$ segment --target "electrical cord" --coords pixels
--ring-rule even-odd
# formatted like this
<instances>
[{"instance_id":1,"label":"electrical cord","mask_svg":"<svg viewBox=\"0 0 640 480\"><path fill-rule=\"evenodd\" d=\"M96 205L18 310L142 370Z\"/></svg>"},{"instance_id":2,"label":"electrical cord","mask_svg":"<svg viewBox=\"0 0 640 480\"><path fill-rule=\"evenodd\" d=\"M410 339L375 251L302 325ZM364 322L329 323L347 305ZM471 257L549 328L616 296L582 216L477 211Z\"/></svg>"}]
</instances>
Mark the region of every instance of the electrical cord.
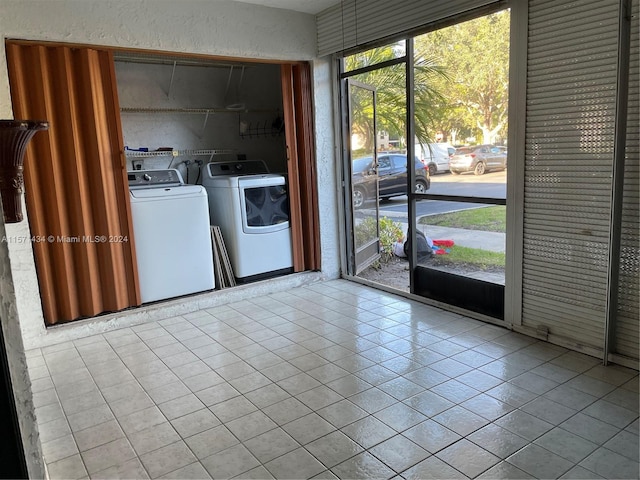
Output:
<instances>
[{"instance_id":1,"label":"electrical cord","mask_svg":"<svg viewBox=\"0 0 640 480\"><path fill-rule=\"evenodd\" d=\"M193 162L190 160L186 160L182 162L185 166L186 174L186 184L189 184L189 176L190 164Z\"/></svg>"},{"instance_id":2,"label":"electrical cord","mask_svg":"<svg viewBox=\"0 0 640 480\"><path fill-rule=\"evenodd\" d=\"M196 179L195 184L199 184L198 183L200 180L202 171L203 161L201 160L195 160L195 163L199 166L198 171L198 175Z\"/></svg>"}]
</instances>

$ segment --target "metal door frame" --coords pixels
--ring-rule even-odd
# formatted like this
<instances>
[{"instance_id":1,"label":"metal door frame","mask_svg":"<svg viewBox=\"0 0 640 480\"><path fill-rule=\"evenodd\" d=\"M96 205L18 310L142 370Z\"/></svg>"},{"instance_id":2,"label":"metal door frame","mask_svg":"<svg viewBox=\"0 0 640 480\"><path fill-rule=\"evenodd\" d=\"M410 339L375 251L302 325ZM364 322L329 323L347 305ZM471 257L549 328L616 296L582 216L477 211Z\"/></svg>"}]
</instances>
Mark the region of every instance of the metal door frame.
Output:
<instances>
[{"instance_id":1,"label":"metal door frame","mask_svg":"<svg viewBox=\"0 0 640 480\"><path fill-rule=\"evenodd\" d=\"M378 195L379 187L377 177L375 183L375 203L376 235L364 245L358 249L356 238L355 210L353 206L352 164L351 133L352 118L351 101L351 86L371 92L373 104L373 124L374 144L372 153L373 159L373 166L377 174L377 155L376 140L377 134L376 111L376 88L350 78L345 78L342 83L343 106L347 115L346 121L343 125L343 142L344 176L343 186L349 193L345 206L347 211L346 222L347 231L350 235L350 243L347 253L348 257L347 268L350 275L356 275L380 258L379 225L379 208Z\"/></svg>"}]
</instances>

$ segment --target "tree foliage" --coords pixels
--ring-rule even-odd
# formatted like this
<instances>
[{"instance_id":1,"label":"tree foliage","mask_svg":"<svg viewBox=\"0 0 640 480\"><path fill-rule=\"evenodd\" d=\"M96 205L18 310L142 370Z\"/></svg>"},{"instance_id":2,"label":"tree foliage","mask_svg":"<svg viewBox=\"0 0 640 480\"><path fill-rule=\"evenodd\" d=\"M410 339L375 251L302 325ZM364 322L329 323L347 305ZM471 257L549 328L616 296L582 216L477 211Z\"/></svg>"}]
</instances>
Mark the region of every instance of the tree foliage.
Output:
<instances>
[{"instance_id":1,"label":"tree foliage","mask_svg":"<svg viewBox=\"0 0 640 480\"><path fill-rule=\"evenodd\" d=\"M415 42L416 58L420 61L424 58L430 59L447 73L446 77L433 78L436 83L433 87L440 92L445 101L439 105L436 112L438 129L447 132L455 131L466 132L475 136L475 132L481 131L484 143L492 143L498 133L503 135L506 128L508 100L509 26L509 12L505 10L416 37Z\"/></svg>"},{"instance_id":2,"label":"tree foliage","mask_svg":"<svg viewBox=\"0 0 640 480\"><path fill-rule=\"evenodd\" d=\"M404 64L394 65L356 75L355 80L376 87L376 113L377 131L387 131L391 138L405 139L406 133L406 73ZM442 69L429 60L424 58L415 65L415 74L416 133L418 137L427 140L433 128L433 104L444 101L434 86L433 78L444 75ZM366 149L372 149L375 141L370 135L373 131L371 123L373 106L364 95L356 95L352 97L352 108L354 131L364 139ZM398 46L386 46L373 49L350 56L345 59L345 70L350 71L384 62L398 57Z\"/></svg>"},{"instance_id":3,"label":"tree foliage","mask_svg":"<svg viewBox=\"0 0 640 480\"><path fill-rule=\"evenodd\" d=\"M414 71L415 133L420 143L433 142L437 132L445 132L451 142L456 142L456 135L482 137L484 143L494 143L496 136L506 136L508 97L509 31L509 10L499 12L441 29L415 38L414 44L415 56ZM406 148L406 66L402 63L358 74L353 79L376 88L376 113L377 131L387 131L391 138L400 139ZM375 132L373 128L373 105L369 96L356 94L352 97L353 133L358 134L369 152L375 147ZM402 56L401 44L393 44L361 52L345 58L345 68L347 72L381 63Z\"/></svg>"}]
</instances>

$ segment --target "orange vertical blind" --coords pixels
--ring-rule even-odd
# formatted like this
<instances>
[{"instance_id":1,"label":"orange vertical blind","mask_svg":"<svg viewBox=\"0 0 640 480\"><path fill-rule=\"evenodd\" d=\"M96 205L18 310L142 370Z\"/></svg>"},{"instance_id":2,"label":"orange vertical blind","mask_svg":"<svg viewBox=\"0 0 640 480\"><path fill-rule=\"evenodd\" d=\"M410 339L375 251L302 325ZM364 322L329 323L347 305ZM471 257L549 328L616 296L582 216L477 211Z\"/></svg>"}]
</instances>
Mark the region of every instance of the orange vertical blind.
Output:
<instances>
[{"instance_id":1,"label":"orange vertical blind","mask_svg":"<svg viewBox=\"0 0 640 480\"><path fill-rule=\"evenodd\" d=\"M282 65L281 74L288 168L288 182L290 201L294 271L320 270L320 239L317 209L317 181L315 171L315 160L313 144L313 115L311 97L311 77L308 63L298 65Z\"/></svg>"},{"instance_id":2,"label":"orange vertical blind","mask_svg":"<svg viewBox=\"0 0 640 480\"><path fill-rule=\"evenodd\" d=\"M288 186L290 209L290 219L292 239L293 261L293 267L295 272L305 271L304 258L304 247L302 229L302 223L300 203L300 194L301 186L299 181L298 164L296 121L293 86L293 73L291 65L281 65L281 74L285 131L287 156Z\"/></svg>"},{"instance_id":3,"label":"orange vertical blind","mask_svg":"<svg viewBox=\"0 0 640 480\"><path fill-rule=\"evenodd\" d=\"M294 102L296 114L296 127L299 181L300 185L300 203L301 209L303 242L305 246L304 253L306 268L313 270L320 270L321 266L320 259L320 239L319 226L317 181L314 142L312 94L311 82L312 80L310 67L308 63L293 66Z\"/></svg>"},{"instance_id":4,"label":"orange vertical blind","mask_svg":"<svg viewBox=\"0 0 640 480\"><path fill-rule=\"evenodd\" d=\"M9 41L6 45L14 118L45 120L50 123L50 131L31 142L25 160L25 188L27 211L32 236L36 239L33 246L45 320L50 325L122 309L140 304L125 167L113 60L110 52L86 48L27 44Z\"/></svg>"}]
</instances>

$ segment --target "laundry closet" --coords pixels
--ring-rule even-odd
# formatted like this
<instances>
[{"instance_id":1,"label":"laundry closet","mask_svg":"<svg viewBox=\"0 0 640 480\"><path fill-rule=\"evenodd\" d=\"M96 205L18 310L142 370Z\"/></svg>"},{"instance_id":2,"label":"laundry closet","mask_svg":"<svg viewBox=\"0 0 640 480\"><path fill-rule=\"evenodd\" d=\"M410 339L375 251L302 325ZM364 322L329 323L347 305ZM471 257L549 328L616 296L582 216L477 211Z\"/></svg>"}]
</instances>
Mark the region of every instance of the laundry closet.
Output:
<instances>
[{"instance_id":1,"label":"laundry closet","mask_svg":"<svg viewBox=\"0 0 640 480\"><path fill-rule=\"evenodd\" d=\"M115 68L120 106L122 131L131 193L133 227L135 232L138 269L143 302L213 289L211 272L217 270L217 286L224 286L222 263L232 267L232 282L244 283L288 273L293 270L289 200L286 177L287 168L280 65L209 60L168 58L137 54L118 54L115 58ZM211 245L196 241L210 225L219 227L224 249L218 249L215 263L211 257ZM198 199L187 204L183 198L186 185L198 185L208 199L208 213L204 221ZM173 175L175 169L180 183L166 189L166 175ZM159 198L156 213L148 208L154 191ZM179 202L182 215L162 215ZM151 216L157 219L154 227Z\"/></svg>"},{"instance_id":2,"label":"laundry closet","mask_svg":"<svg viewBox=\"0 0 640 480\"><path fill-rule=\"evenodd\" d=\"M233 265L234 254L247 263L234 272L242 282L250 282L272 276L320 269L320 243L314 146L311 65L307 62L276 63L202 56L17 40L10 40L6 46L13 109L16 118L39 118L51 124L47 132L32 140L25 158L25 198L30 231L34 238L63 239L31 243L45 324L52 325L124 310L160 300L220 288L207 270L222 264L211 260L211 225L218 225ZM151 294L145 293L145 275L158 283ZM158 268L174 263L161 277ZM140 261L145 255L147 264L141 269ZM197 277L196 286L185 286ZM148 226L138 219L153 220ZM184 279L172 274L180 270Z\"/></svg>"}]
</instances>

